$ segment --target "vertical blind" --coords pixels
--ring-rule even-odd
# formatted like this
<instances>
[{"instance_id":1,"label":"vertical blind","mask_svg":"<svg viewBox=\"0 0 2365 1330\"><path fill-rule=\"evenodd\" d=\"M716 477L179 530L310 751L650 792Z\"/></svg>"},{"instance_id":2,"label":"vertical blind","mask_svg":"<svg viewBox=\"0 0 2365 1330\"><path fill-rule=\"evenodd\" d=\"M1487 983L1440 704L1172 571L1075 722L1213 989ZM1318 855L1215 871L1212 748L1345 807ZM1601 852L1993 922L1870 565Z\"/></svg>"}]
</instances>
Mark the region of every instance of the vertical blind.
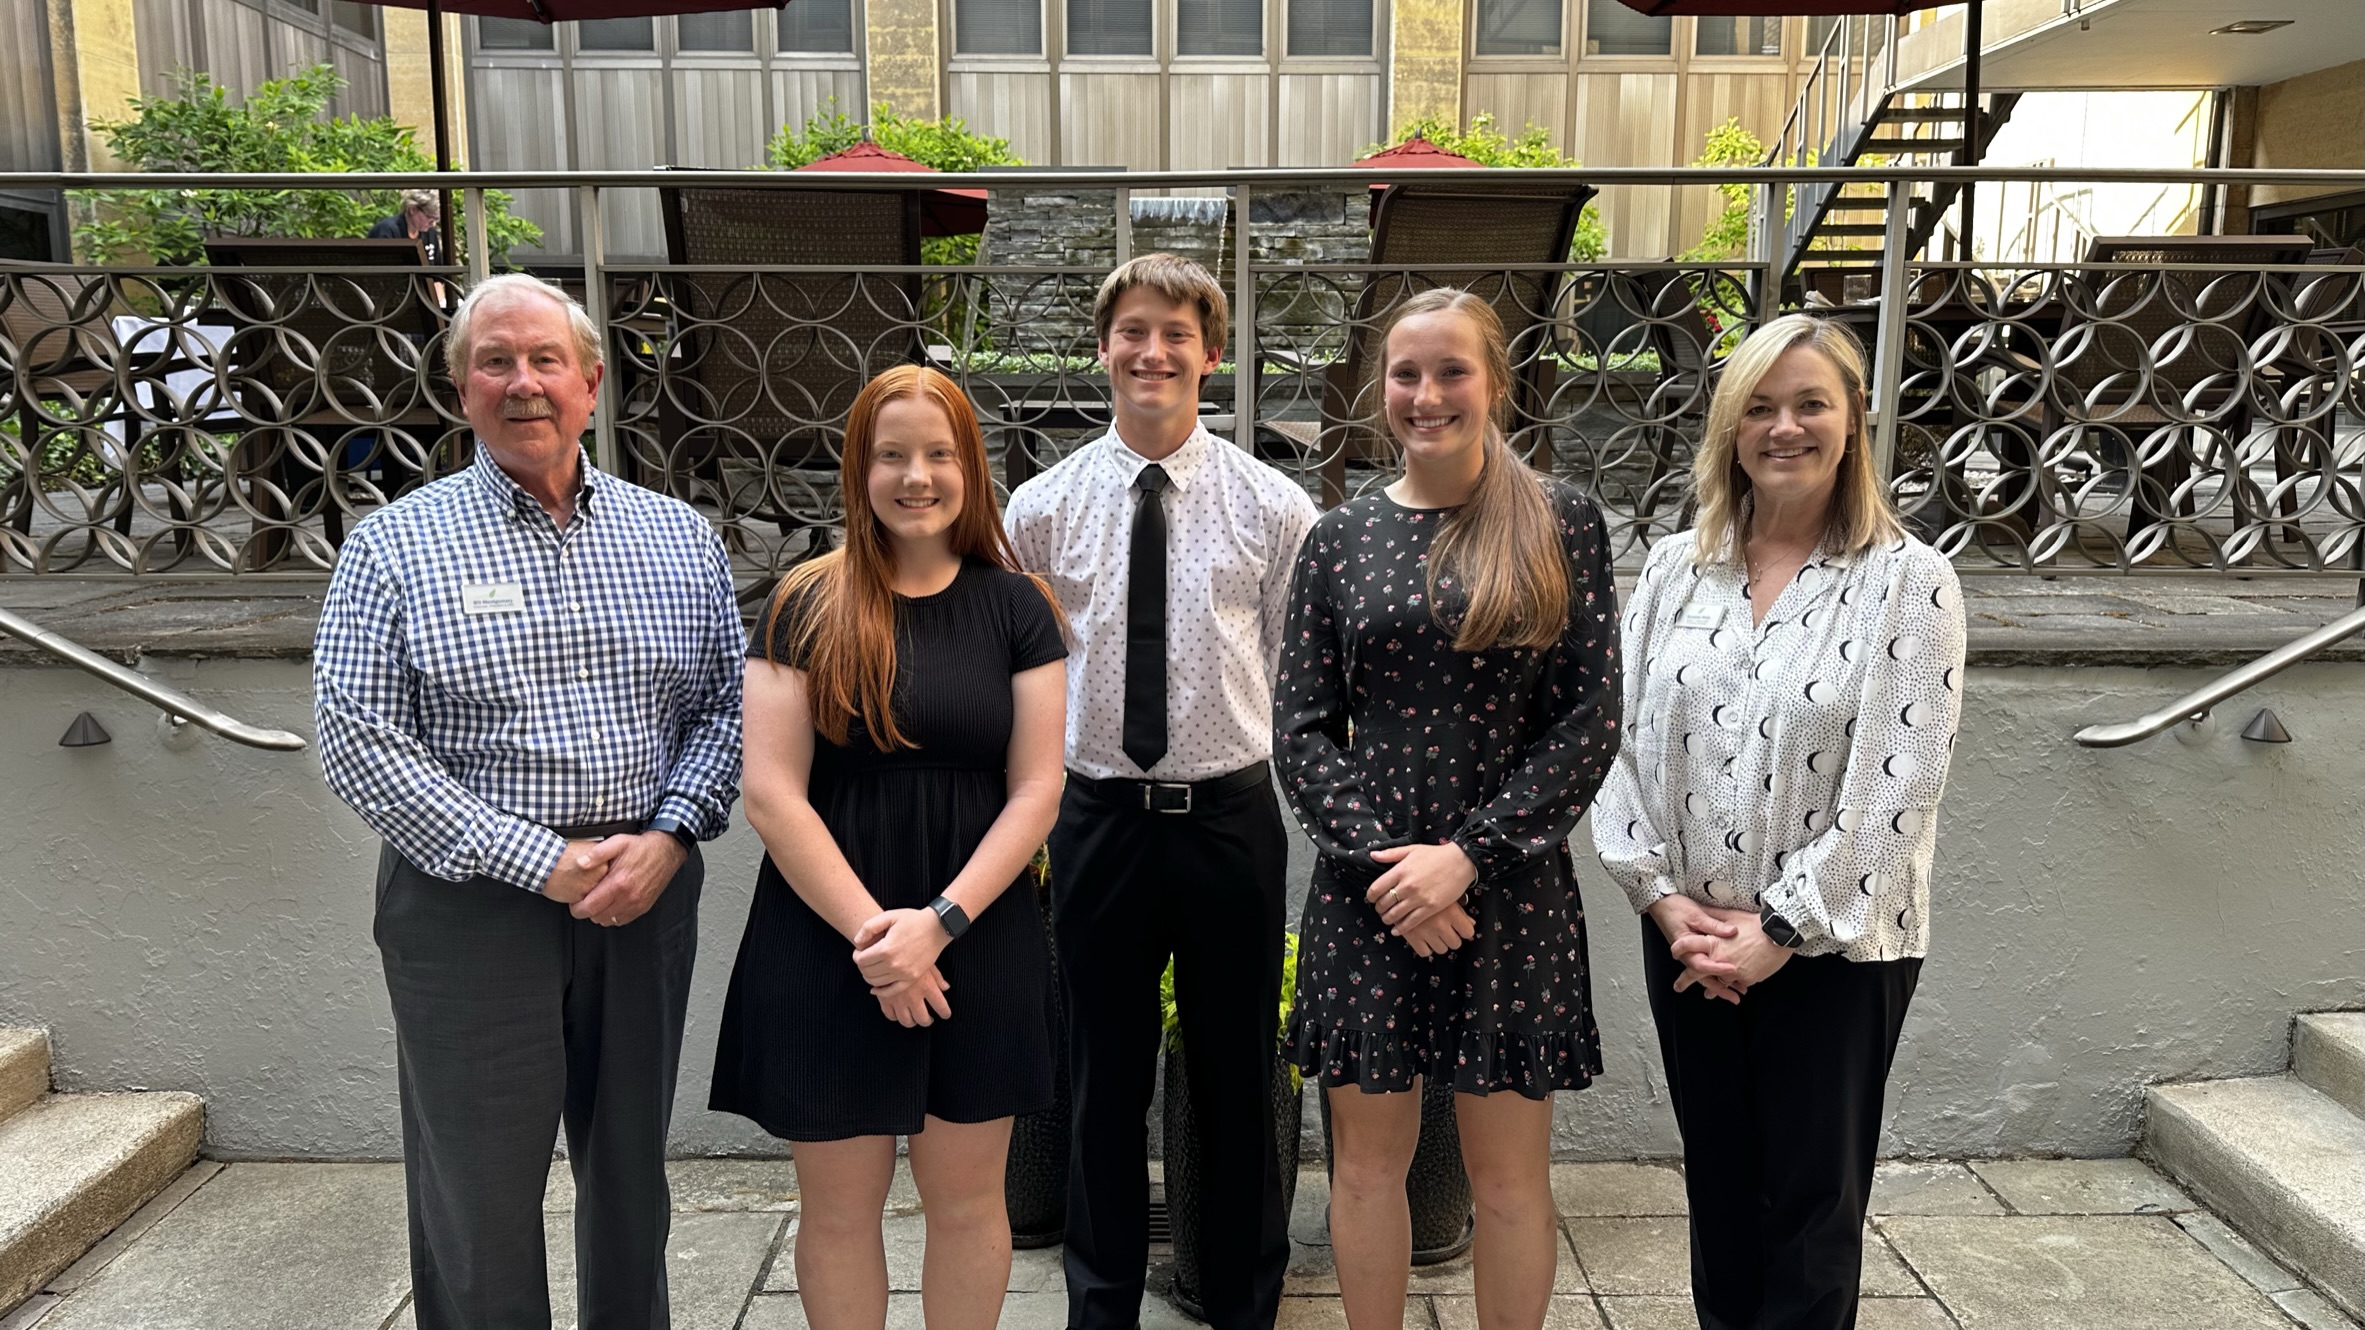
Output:
<instances>
[{"instance_id":1,"label":"vertical blind","mask_svg":"<svg viewBox=\"0 0 2365 1330\"><path fill-rule=\"evenodd\" d=\"M1186 56L1260 56L1263 50L1263 0L1176 0L1178 54Z\"/></svg>"},{"instance_id":2,"label":"vertical blind","mask_svg":"<svg viewBox=\"0 0 2365 1330\"><path fill-rule=\"evenodd\" d=\"M844 54L853 52L850 0L794 0L778 11L778 51L786 53L811 53Z\"/></svg>"},{"instance_id":3,"label":"vertical blind","mask_svg":"<svg viewBox=\"0 0 2365 1330\"><path fill-rule=\"evenodd\" d=\"M1044 52L1041 0L958 0L955 15L955 53L970 55L1014 55L1041 56ZM788 8L792 9L805 0L796 0Z\"/></svg>"},{"instance_id":4,"label":"vertical blind","mask_svg":"<svg viewBox=\"0 0 2365 1330\"><path fill-rule=\"evenodd\" d=\"M1374 53L1372 0L1288 0L1288 27L1287 54L1299 57L1371 57Z\"/></svg>"}]
</instances>

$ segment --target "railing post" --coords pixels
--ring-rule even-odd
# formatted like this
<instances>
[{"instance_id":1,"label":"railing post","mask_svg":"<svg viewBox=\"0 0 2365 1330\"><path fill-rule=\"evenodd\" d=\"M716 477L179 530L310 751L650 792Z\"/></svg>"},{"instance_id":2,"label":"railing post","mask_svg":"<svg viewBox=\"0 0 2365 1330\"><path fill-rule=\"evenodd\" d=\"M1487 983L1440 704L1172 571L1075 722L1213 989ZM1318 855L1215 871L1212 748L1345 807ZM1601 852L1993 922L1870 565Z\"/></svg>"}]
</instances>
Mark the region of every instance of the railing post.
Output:
<instances>
[{"instance_id":1,"label":"railing post","mask_svg":"<svg viewBox=\"0 0 2365 1330\"><path fill-rule=\"evenodd\" d=\"M1234 444L1253 452L1258 358L1255 287L1251 261L1251 188L1243 182L1235 187L1232 206L1235 237L1235 271L1236 293L1231 311L1234 366Z\"/></svg>"},{"instance_id":2,"label":"railing post","mask_svg":"<svg viewBox=\"0 0 2365 1330\"><path fill-rule=\"evenodd\" d=\"M594 415L595 463L612 474L623 474L616 446L617 376L613 371L617 348L609 332L608 289L605 272L604 229L598 186L579 186L584 242L585 306L598 337L609 372L602 375L598 407Z\"/></svg>"},{"instance_id":3,"label":"railing post","mask_svg":"<svg viewBox=\"0 0 2365 1330\"><path fill-rule=\"evenodd\" d=\"M1115 212L1114 229L1115 264L1122 265L1132 258L1132 232L1130 216L1131 190L1127 187L1119 187L1113 191Z\"/></svg>"},{"instance_id":4,"label":"railing post","mask_svg":"<svg viewBox=\"0 0 2365 1330\"><path fill-rule=\"evenodd\" d=\"M1755 272L1755 319L1760 328L1779 313L1783 276L1778 266L1778 257L1783 248L1780 236L1780 200L1786 196L1788 185L1759 184L1752 187L1752 201L1748 219L1748 234L1745 254L1750 261L1762 265Z\"/></svg>"},{"instance_id":5,"label":"railing post","mask_svg":"<svg viewBox=\"0 0 2365 1330\"><path fill-rule=\"evenodd\" d=\"M1874 401L1877 423L1874 440L1874 460L1877 474L1885 485L1892 479L1899 432L1900 379L1903 372L1906 301L1906 250L1912 196L1903 179L1889 182L1887 198L1887 210L1881 270L1882 281L1876 327Z\"/></svg>"},{"instance_id":6,"label":"railing post","mask_svg":"<svg viewBox=\"0 0 2365 1330\"><path fill-rule=\"evenodd\" d=\"M466 266L470 289L480 284L489 276L489 246L488 219L483 188L469 187L463 191L463 205L470 242L467 248Z\"/></svg>"}]
</instances>

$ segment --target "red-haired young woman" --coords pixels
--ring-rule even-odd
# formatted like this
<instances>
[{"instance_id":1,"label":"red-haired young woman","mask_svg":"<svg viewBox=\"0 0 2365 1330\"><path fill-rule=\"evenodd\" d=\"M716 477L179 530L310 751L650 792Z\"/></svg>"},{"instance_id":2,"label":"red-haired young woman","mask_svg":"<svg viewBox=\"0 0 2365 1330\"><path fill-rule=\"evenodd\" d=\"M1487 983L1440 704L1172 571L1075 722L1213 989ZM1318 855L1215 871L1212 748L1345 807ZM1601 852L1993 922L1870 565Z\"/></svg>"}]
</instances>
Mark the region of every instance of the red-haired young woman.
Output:
<instances>
[{"instance_id":1,"label":"red-haired young woman","mask_svg":"<svg viewBox=\"0 0 2365 1330\"><path fill-rule=\"evenodd\" d=\"M991 1330L997 1320L1011 1260L1002 1176L1012 1116L1049 1108L1053 1097L1048 954L1035 898L1019 880L1054 822L1061 792L1065 683L1063 623L1045 589L1017 569L996 508L977 418L958 388L936 370L906 365L882 373L859 394L848 417L842 469L847 514L843 548L798 567L785 579L751 648L746 677L745 810L767 849L724 1012L710 1103L792 1142L802 1201L795 1265L807 1320L815 1330L880 1330L888 1294L880 1220L902 1135L926 1212L925 1309L930 1330Z\"/></svg>"}]
</instances>

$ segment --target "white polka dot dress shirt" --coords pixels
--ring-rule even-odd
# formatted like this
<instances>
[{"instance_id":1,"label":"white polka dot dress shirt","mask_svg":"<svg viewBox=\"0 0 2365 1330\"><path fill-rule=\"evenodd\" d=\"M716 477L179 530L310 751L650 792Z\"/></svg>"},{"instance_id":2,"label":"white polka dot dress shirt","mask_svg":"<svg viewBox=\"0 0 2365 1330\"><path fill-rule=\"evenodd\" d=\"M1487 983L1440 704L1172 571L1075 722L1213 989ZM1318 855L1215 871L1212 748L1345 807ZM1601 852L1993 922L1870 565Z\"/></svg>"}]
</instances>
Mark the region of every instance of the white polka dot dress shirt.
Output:
<instances>
[{"instance_id":1,"label":"white polka dot dress shirt","mask_svg":"<svg viewBox=\"0 0 2365 1330\"><path fill-rule=\"evenodd\" d=\"M1911 537L1852 556L1816 553L1753 629L1745 574L1728 562L1695 568L1688 531L1654 547L1624 615L1626 739L1592 813L1599 857L1639 911L1675 891L1722 908L1772 907L1800 929L1800 952L1872 960L1926 955L1936 816L1959 721L1966 638L1960 588L1950 563Z\"/></svg>"},{"instance_id":2,"label":"white polka dot dress shirt","mask_svg":"<svg viewBox=\"0 0 2365 1330\"><path fill-rule=\"evenodd\" d=\"M1200 427L1162 463L1170 482L1165 497L1168 532L1167 750L1147 773L1123 753L1121 741L1134 480L1148 461L1110 432L1019 487L1006 506L1005 522L1023 566L1051 582L1078 641L1068 663L1067 766L1088 777L1199 781L1239 770L1271 757L1272 690L1297 550L1318 514L1309 497L1288 477Z\"/></svg>"}]
</instances>

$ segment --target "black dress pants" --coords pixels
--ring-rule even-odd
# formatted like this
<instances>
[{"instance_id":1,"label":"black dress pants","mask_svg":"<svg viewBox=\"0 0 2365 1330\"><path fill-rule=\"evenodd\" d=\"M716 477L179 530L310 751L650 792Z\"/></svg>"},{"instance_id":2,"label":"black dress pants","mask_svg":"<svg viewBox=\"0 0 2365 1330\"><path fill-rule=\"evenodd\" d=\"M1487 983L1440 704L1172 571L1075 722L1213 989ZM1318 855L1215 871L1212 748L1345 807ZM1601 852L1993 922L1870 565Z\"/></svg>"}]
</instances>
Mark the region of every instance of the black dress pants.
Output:
<instances>
[{"instance_id":1,"label":"black dress pants","mask_svg":"<svg viewBox=\"0 0 2365 1330\"><path fill-rule=\"evenodd\" d=\"M1065 1254L1069 1326L1090 1330L1131 1330L1140 1316L1148 1252L1147 1120L1160 1049L1159 980L1171 955L1193 1112L1203 1139L1202 1294L1207 1321L1218 1330L1271 1330L1290 1251L1274 1139L1271 1081L1275 1063L1287 845L1277 801L1267 783L1216 799L1198 798L1189 814L1156 813L1098 796L1071 777L1049 845L1054 931L1069 1013L1073 1116Z\"/></svg>"},{"instance_id":2,"label":"black dress pants","mask_svg":"<svg viewBox=\"0 0 2365 1330\"><path fill-rule=\"evenodd\" d=\"M1853 962L1836 956L1796 957L1734 1004L1671 990L1682 969L1655 923L1642 919L1646 978L1673 1105L1684 1140L1695 1310L1702 1330L1851 1330L1856 1320L1865 1220L1880 1129L1884 1087L1922 961Z\"/></svg>"},{"instance_id":3,"label":"black dress pants","mask_svg":"<svg viewBox=\"0 0 2365 1330\"><path fill-rule=\"evenodd\" d=\"M694 952L703 860L694 850L649 912L617 929L574 919L564 905L491 878L452 882L426 875L389 847L381 854L375 923L396 1025L414 1302L419 1330L550 1330L542 1206L553 1142L563 1120L574 1178L578 1319L581 1330L664 1330L670 1323L664 1252L671 1220L664 1161Z\"/></svg>"}]
</instances>

